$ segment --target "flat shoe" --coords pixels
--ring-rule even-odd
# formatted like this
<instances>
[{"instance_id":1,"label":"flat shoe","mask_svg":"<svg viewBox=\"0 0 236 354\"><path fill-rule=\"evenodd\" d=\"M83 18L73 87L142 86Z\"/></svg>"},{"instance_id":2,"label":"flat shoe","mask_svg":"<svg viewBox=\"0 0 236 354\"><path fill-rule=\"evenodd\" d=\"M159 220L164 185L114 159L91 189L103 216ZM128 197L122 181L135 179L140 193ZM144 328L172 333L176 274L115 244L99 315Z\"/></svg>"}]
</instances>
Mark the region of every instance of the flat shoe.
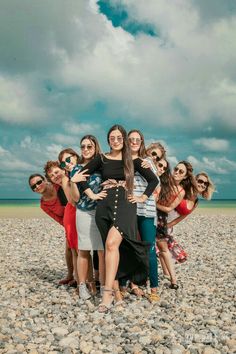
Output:
<instances>
[{"instance_id":1,"label":"flat shoe","mask_svg":"<svg viewBox=\"0 0 236 354\"><path fill-rule=\"evenodd\" d=\"M176 284L170 284L169 288L171 289L178 290L179 286Z\"/></svg>"},{"instance_id":2,"label":"flat shoe","mask_svg":"<svg viewBox=\"0 0 236 354\"><path fill-rule=\"evenodd\" d=\"M147 298L148 298L148 299L151 303L160 301L160 296L156 293L152 293L150 294L149 294Z\"/></svg>"},{"instance_id":3,"label":"flat shoe","mask_svg":"<svg viewBox=\"0 0 236 354\"><path fill-rule=\"evenodd\" d=\"M61 285L66 285L70 283L71 281L75 281L74 280L73 278L64 278L66 279L61 279L58 284Z\"/></svg>"}]
</instances>

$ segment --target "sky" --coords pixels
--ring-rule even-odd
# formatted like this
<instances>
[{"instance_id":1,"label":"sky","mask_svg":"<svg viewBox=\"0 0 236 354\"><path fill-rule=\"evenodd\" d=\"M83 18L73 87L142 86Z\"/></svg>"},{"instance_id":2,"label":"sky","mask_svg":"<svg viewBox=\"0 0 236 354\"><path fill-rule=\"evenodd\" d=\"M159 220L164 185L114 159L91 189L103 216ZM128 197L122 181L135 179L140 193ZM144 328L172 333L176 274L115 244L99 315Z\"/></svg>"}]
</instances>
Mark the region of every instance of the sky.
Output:
<instances>
[{"instance_id":1,"label":"sky","mask_svg":"<svg viewBox=\"0 0 236 354\"><path fill-rule=\"evenodd\" d=\"M216 185L215 199L236 199L236 69L236 0L112 0L108 1L82 0L10 0L1 0L0 27L0 198L36 198L28 186L28 176L33 173L42 173L46 160L56 160L59 152L64 148L71 147L78 151L81 137L85 134L94 134L99 140L104 151L108 150L105 134L114 123L122 124L128 130L138 128L144 133L146 144L160 140L165 146L172 166L184 159L192 163L195 172L206 171Z\"/></svg>"}]
</instances>

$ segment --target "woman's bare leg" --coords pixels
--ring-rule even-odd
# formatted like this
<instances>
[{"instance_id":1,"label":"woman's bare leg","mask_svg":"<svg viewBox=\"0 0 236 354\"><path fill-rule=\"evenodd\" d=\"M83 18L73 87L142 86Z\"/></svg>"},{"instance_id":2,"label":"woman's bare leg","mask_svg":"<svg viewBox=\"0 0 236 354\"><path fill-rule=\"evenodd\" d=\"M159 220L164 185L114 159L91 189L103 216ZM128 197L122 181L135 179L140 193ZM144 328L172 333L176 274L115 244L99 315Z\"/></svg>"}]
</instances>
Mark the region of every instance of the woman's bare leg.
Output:
<instances>
[{"instance_id":1,"label":"woman's bare leg","mask_svg":"<svg viewBox=\"0 0 236 354\"><path fill-rule=\"evenodd\" d=\"M79 280L78 276L78 272L77 263L78 253L76 249L71 249L72 254L72 258L74 271L74 277L78 285Z\"/></svg>"},{"instance_id":2,"label":"woman's bare leg","mask_svg":"<svg viewBox=\"0 0 236 354\"><path fill-rule=\"evenodd\" d=\"M165 265L165 269L167 270L169 275L170 275L171 279L170 279L172 284L176 284L176 274L174 269L174 265L172 261L170 253L168 247L167 241L165 240L159 240L157 243L157 245L160 251L160 254Z\"/></svg>"},{"instance_id":3,"label":"woman's bare leg","mask_svg":"<svg viewBox=\"0 0 236 354\"><path fill-rule=\"evenodd\" d=\"M85 283L88 277L89 262L90 256L90 251L83 250L79 250L78 260L77 264L78 269L78 273L79 283Z\"/></svg>"},{"instance_id":4,"label":"woman's bare leg","mask_svg":"<svg viewBox=\"0 0 236 354\"><path fill-rule=\"evenodd\" d=\"M99 279L101 286L104 286L105 282L105 255L104 251L100 251L102 250L98 251L99 265Z\"/></svg>"},{"instance_id":5,"label":"woman's bare leg","mask_svg":"<svg viewBox=\"0 0 236 354\"><path fill-rule=\"evenodd\" d=\"M119 263L119 247L122 241L122 237L118 230L113 226L109 231L106 242L105 249L105 271L106 275L105 284L105 289L113 289L114 287L114 283ZM111 292L105 291L104 290L103 296L102 303L108 305L110 304L111 296Z\"/></svg>"}]
</instances>

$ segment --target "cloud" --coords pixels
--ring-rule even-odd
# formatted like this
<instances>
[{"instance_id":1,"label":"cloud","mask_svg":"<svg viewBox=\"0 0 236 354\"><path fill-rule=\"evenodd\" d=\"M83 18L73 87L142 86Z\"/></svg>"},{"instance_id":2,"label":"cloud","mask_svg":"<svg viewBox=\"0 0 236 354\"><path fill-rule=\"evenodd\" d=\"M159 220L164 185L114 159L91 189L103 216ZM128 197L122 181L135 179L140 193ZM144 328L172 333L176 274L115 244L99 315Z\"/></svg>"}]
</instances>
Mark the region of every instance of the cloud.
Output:
<instances>
[{"instance_id":1,"label":"cloud","mask_svg":"<svg viewBox=\"0 0 236 354\"><path fill-rule=\"evenodd\" d=\"M203 150L207 151L216 152L227 151L229 148L229 143L227 140L214 138L198 138L200 139L196 139L193 141L195 145L200 147Z\"/></svg>"},{"instance_id":2,"label":"cloud","mask_svg":"<svg viewBox=\"0 0 236 354\"><path fill-rule=\"evenodd\" d=\"M222 158L216 157L211 159L205 156L200 159L197 158L191 155L186 159L193 165L195 171L198 172L204 170L202 171L210 172L214 174L216 174L223 175L228 174L233 171L234 172L236 168L236 162L230 160L225 157L220 157Z\"/></svg>"},{"instance_id":3,"label":"cloud","mask_svg":"<svg viewBox=\"0 0 236 354\"><path fill-rule=\"evenodd\" d=\"M9 123L28 123L34 121L40 120L44 120L48 117L48 113L45 107L41 106L37 101L37 99L32 91L32 87L28 86L26 82L19 77L11 78L2 76L0 75L0 119Z\"/></svg>"},{"instance_id":4,"label":"cloud","mask_svg":"<svg viewBox=\"0 0 236 354\"><path fill-rule=\"evenodd\" d=\"M138 23L147 23L154 27L159 36L154 37L144 33L134 36L121 27L113 27L112 23L105 15L100 13L96 1L71 1L69 8L63 1L37 2L29 7L27 1L22 3L19 9L17 1L5 2L0 15L1 28L0 43L5 48L1 61L1 67L4 72L8 72L8 78L2 78L3 94L0 94L0 118L5 121L21 123L48 119L62 121L90 108L98 101L105 102L112 114L140 121L146 120L148 125L170 127L182 125L193 130L203 124L210 125L213 119L220 124L224 121L224 126L235 130L236 96L235 71L236 47L234 36L236 29L236 16L227 16L226 9L224 17L215 16L213 21L205 21L203 26L200 8L193 2L186 0L179 1L151 0L147 6L146 1L123 0L110 2L125 7L129 18ZM13 15L10 32L7 14Z\"/></svg>"},{"instance_id":5,"label":"cloud","mask_svg":"<svg viewBox=\"0 0 236 354\"><path fill-rule=\"evenodd\" d=\"M34 166L27 162L15 156L11 151L7 150L0 146L0 158L1 170L3 171L7 170L8 171L27 171L31 170Z\"/></svg>"}]
</instances>

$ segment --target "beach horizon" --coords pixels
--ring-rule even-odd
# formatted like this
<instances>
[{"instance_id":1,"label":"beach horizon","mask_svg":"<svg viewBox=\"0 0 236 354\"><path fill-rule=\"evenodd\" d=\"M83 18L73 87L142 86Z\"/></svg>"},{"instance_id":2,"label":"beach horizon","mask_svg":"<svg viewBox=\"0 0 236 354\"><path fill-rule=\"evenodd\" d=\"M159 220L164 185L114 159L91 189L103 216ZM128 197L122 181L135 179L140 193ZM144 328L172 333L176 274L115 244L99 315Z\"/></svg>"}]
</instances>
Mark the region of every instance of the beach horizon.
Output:
<instances>
[{"instance_id":1,"label":"beach horizon","mask_svg":"<svg viewBox=\"0 0 236 354\"><path fill-rule=\"evenodd\" d=\"M48 215L41 210L40 206L36 204L30 205L17 205L17 206L13 204L5 205L1 204L3 205L0 205L0 218L22 218L26 219L31 218L48 218ZM194 210L193 215L199 214L204 215L236 215L236 211L235 207L217 207L219 206L211 207L209 203L209 206L207 205L200 206L195 209L197 210Z\"/></svg>"}]
</instances>

